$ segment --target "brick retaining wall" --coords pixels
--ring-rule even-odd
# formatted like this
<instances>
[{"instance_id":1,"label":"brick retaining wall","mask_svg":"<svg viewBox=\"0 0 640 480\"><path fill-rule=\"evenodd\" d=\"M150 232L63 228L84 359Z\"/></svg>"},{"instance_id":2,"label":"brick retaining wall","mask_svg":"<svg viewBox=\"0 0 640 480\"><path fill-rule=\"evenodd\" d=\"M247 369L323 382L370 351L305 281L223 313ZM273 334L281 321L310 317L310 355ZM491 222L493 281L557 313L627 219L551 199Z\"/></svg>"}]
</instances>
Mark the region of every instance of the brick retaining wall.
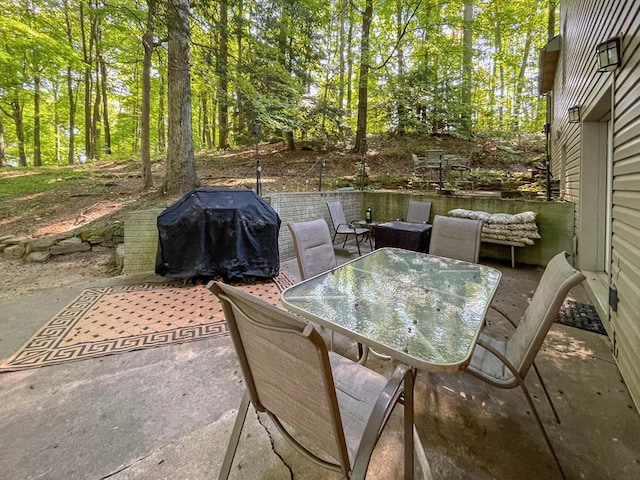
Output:
<instances>
[{"instance_id":1,"label":"brick retaining wall","mask_svg":"<svg viewBox=\"0 0 640 480\"><path fill-rule=\"evenodd\" d=\"M537 213L537 221L542 238L533 246L522 249L518 256L518 262L544 266L553 255L562 250L573 252L573 204L568 202L552 202L479 198L449 197L432 194L416 194L397 192L367 192L355 191L343 192L334 191L328 192L294 193L275 193L265 197L280 217L282 222L279 238L280 260L285 261L296 258L287 223L324 217L333 233L332 225L326 203L337 200L341 202L348 221L363 219L365 209L371 205L375 221L384 221L405 217L409 200L432 201L432 219L435 214L446 215L450 209L459 208L487 211L491 213L516 213L529 210ZM156 219L163 209L151 209L132 213L125 223L125 256L123 273L129 274L154 271L157 245L157 232ZM490 258L509 259L509 250L495 246L483 247L481 254Z\"/></svg>"}]
</instances>

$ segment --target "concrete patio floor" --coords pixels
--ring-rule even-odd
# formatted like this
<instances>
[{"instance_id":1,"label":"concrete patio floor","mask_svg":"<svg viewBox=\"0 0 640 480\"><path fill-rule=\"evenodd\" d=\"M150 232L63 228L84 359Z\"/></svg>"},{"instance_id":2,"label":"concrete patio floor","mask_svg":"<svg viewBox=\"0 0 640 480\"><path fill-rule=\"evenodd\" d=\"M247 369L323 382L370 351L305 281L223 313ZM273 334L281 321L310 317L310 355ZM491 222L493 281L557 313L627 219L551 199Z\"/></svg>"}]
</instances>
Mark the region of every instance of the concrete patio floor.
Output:
<instances>
[{"instance_id":1,"label":"concrete patio floor","mask_svg":"<svg viewBox=\"0 0 640 480\"><path fill-rule=\"evenodd\" d=\"M0 479L216 479L244 387L229 337L210 339L23 371L0 374ZM556 424L533 373L526 380L569 479L640 479L640 419L612 358L610 341L604 336L557 324L552 327L537 361L563 423ZM416 424L435 479L546 479L561 478L520 390L497 390L466 374L435 375L419 372L416 387ZM284 442L266 420L250 409L232 471L232 479L328 479L339 478L305 460ZM153 277L118 277L109 280L44 291L0 303L0 359L10 356L42 325L86 287L148 281ZM509 313L522 312L543 270L523 265L516 269L480 259L504 271L496 302ZM367 478L385 480L401 478L402 414L396 413L376 450ZM338 337L335 350L354 359L356 345ZM382 372L390 372L391 363L370 358L368 366ZM589 302L581 285L570 294L575 300ZM295 262L286 262L282 268L297 277ZM498 320L490 319L497 335L506 332ZM339 256L343 260L354 253L348 252Z\"/></svg>"}]
</instances>

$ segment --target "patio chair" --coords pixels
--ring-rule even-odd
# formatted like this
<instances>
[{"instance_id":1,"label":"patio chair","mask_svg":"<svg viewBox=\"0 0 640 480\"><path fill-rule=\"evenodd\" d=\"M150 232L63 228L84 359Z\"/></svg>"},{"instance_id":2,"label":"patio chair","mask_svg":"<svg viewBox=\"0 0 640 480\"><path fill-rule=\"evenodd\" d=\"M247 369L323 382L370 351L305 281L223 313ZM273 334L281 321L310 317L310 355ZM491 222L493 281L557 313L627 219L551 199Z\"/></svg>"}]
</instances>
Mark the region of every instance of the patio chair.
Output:
<instances>
[{"instance_id":1,"label":"patio chair","mask_svg":"<svg viewBox=\"0 0 640 480\"><path fill-rule=\"evenodd\" d=\"M480 244L483 222L480 220L476 220L461 218L448 217L436 215L433 221L433 225L429 249L430 254L477 263L479 259Z\"/></svg>"},{"instance_id":2,"label":"patio chair","mask_svg":"<svg viewBox=\"0 0 640 480\"><path fill-rule=\"evenodd\" d=\"M350 235L354 235L355 237L358 254L361 255L360 247L360 243L364 238L368 238L372 249L371 238L369 229L365 228L356 227L346 221L345 215L341 204L338 200L333 202L326 202L335 232L332 241L335 242L335 239L338 234L345 235L345 239L343 245L343 249Z\"/></svg>"},{"instance_id":3,"label":"patio chair","mask_svg":"<svg viewBox=\"0 0 640 480\"><path fill-rule=\"evenodd\" d=\"M530 303L519 322L515 322L499 309L491 307L506 318L515 328L513 335L507 340L498 340L483 332L480 336L469 366L467 372L493 386L505 389L511 389L519 386L522 390L558 467L564 479L564 472L556 453L526 386L524 380L531 366L534 368L557 422L561 422L534 360L570 289L583 281L585 277L582 273L574 269L567 261L567 252L561 252L552 258L547 265Z\"/></svg>"},{"instance_id":4,"label":"patio chair","mask_svg":"<svg viewBox=\"0 0 640 480\"><path fill-rule=\"evenodd\" d=\"M430 215L431 207L431 202L409 201L408 210L406 220L407 222L428 224Z\"/></svg>"},{"instance_id":5,"label":"patio chair","mask_svg":"<svg viewBox=\"0 0 640 480\"><path fill-rule=\"evenodd\" d=\"M390 379L327 350L325 342L311 324L229 285L211 281L207 287L220 298L246 385L246 389L236 418L219 478L227 480L250 402L258 412L265 412L282 435L298 452L318 465L339 473L346 479L364 479L374 449L395 405L399 403L404 404L404 462L405 478L413 478L414 456L413 385L415 375L407 365L398 365Z\"/></svg>"},{"instance_id":6,"label":"patio chair","mask_svg":"<svg viewBox=\"0 0 640 480\"><path fill-rule=\"evenodd\" d=\"M302 281L306 279L331 269L337 266L336 258L328 225L324 219L319 219L310 221L289 223L288 226L292 236L301 277Z\"/></svg>"}]
</instances>

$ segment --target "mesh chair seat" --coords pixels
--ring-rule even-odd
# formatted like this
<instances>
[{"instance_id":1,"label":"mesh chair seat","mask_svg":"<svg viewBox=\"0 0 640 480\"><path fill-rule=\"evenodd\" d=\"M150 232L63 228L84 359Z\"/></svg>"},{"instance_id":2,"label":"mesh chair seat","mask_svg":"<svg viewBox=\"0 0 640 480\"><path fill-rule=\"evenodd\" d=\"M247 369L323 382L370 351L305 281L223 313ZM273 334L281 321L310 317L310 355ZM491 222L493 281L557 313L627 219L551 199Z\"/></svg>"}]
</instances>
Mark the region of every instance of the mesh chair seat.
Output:
<instances>
[{"instance_id":1,"label":"mesh chair seat","mask_svg":"<svg viewBox=\"0 0 640 480\"><path fill-rule=\"evenodd\" d=\"M341 356L333 352L329 352L329 359L331 364L340 412L345 432L345 438L350 459L354 459L366 428L366 422L374 408L377 400L387 383L387 378L367 368Z\"/></svg>"},{"instance_id":2,"label":"mesh chair seat","mask_svg":"<svg viewBox=\"0 0 640 480\"><path fill-rule=\"evenodd\" d=\"M354 235L359 256L361 255L360 244L363 239L368 238L370 245L372 249L370 232L368 228L356 227L347 221L343 210L342 205L339 201L335 201L331 202L326 202L330 215L334 230L332 242L335 242L337 234L346 235L343 244L343 249L350 235Z\"/></svg>"},{"instance_id":3,"label":"mesh chair seat","mask_svg":"<svg viewBox=\"0 0 640 480\"><path fill-rule=\"evenodd\" d=\"M493 385L502 388L509 388L509 386L517 386L518 382L514 375L505 365L501 360L484 347L478 345L467 368L469 372L480 373L485 377L484 380ZM499 340L482 332L479 339L484 343L488 344L496 350L504 355L506 354L507 345L506 341Z\"/></svg>"}]
</instances>

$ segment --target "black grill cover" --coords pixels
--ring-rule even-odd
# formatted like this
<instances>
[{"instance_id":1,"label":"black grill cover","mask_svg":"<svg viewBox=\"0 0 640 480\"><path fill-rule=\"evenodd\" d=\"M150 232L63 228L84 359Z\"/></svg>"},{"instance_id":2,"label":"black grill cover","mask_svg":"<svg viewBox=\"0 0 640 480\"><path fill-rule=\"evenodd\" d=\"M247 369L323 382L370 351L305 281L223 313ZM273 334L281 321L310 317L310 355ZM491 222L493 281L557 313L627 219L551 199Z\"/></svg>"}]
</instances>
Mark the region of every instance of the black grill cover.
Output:
<instances>
[{"instance_id":1,"label":"black grill cover","mask_svg":"<svg viewBox=\"0 0 640 480\"><path fill-rule=\"evenodd\" d=\"M157 220L159 239L155 270L157 274L173 278L185 279L222 276L225 280L251 282L259 278L274 278L279 272L278 235L281 221L277 213L260 197L253 190L232 190L200 188L189 193L162 213Z\"/></svg>"}]
</instances>

